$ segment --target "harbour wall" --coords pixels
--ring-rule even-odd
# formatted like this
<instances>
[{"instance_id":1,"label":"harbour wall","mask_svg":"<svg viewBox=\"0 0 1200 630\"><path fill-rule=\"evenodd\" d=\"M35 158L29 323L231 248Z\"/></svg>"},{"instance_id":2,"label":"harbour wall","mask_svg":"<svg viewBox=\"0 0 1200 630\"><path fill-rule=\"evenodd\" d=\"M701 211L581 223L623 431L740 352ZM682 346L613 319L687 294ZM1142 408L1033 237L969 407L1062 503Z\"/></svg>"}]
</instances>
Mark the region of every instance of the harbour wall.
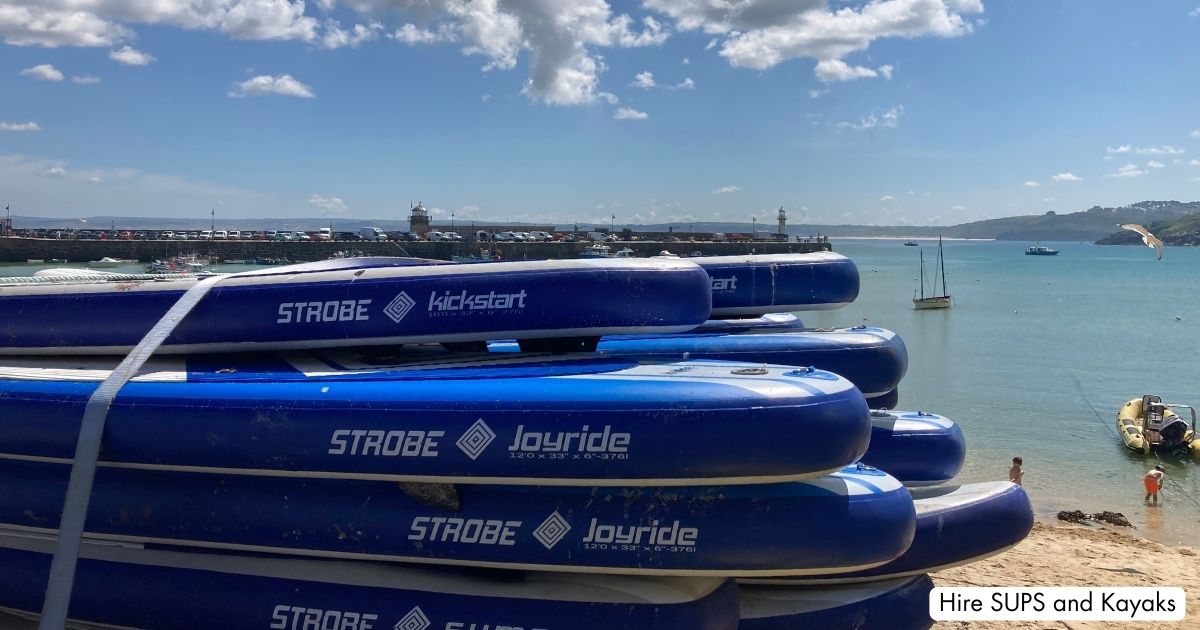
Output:
<instances>
[{"instance_id":1,"label":"harbour wall","mask_svg":"<svg viewBox=\"0 0 1200 630\"><path fill-rule=\"evenodd\" d=\"M360 252L365 255L404 256L450 260L457 256L479 256L485 249L493 259L497 254L505 260L578 258L592 243L587 242L513 243L318 241L205 241L119 240L79 240L0 237L0 262L61 259L73 263L84 263L106 257L137 260L145 262L181 254L211 255L222 260L268 258L307 261L328 259L337 252ZM683 256L697 252L703 256L828 251L830 247L827 240L798 242L666 242L642 241L610 243L613 252L627 247L640 257L657 255L665 250Z\"/></svg>"}]
</instances>

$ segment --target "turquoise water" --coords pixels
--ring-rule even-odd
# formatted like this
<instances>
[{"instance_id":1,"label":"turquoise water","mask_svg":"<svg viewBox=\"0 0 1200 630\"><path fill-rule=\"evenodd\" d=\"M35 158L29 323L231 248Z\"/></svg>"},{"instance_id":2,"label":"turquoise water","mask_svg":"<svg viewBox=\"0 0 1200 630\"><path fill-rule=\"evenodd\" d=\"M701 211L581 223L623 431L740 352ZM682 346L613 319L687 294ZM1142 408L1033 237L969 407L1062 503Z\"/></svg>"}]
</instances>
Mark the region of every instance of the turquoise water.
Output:
<instances>
[{"instance_id":1,"label":"turquoise water","mask_svg":"<svg viewBox=\"0 0 1200 630\"><path fill-rule=\"evenodd\" d=\"M894 240L836 239L833 248L858 262L863 288L856 303L838 311L800 314L810 326L854 325L863 321L897 331L908 345L911 365L901 387L901 408L938 412L960 423L968 439L968 459L960 479L966 482L1005 479L1012 456L1025 458L1025 483L1040 515L1051 516L1060 509L1121 511L1137 525L1139 534L1167 542L1195 544L1200 535L1200 471L1196 462L1171 459L1163 462L1169 478L1158 508L1143 507L1141 477L1156 461L1124 450L1115 434L1115 411L1128 399L1155 392L1167 401L1200 405L1197 362L1200 351L1200 249L1170 248L1161 262L1148 247L1107 247L1073 243L1046 243L1063 251L1056 257L1024 256L1024 242L946 241L945 254L949 287L956 306L943 311L914 311L911 302L917 271L918 249ZM50 265L0 265L0 275L26 275ZM927 260L936 255L936 242L921 240ZM234 272L252 267L237 265L216 269ZM136 265L110 271L141 271Z\"/></svg>"},{"instance_id":2,"label":"turquoise water","mask_svg":"<svg viewBox=\"0 0 1200 630\"><path fill-rule=\"evenodd\" d=\"M900 407L943 413L961 424L968 441L968 455L961 481L1005 480L1012 456L1024 458L1025 484L1040 515L1051 515L1062 509L1121 511L1137 525L1140 534L1166 542L1195 544L1200 530L1200 469L1194 461L1174 459L1163 461L1169 479L1157 509L1143 506L1142 476L1157 460L1127 452L1115 434L1115 411L1131 398L1154 392L1167 401L1200 406L1200 249L1170 248L1159 262L1150 248L1101 246L1075 243L1044 243L1062 251L1055 257L1024 256L1025 242L945 241L947 280L955 306L949 310L917 311L910 305L917 276L918 250L895 240L835 239L833 249L856 260L863 281L859 299L844 310L802 314L807 325L830 326L865 322L897 331L909 346L910 366L900 388ZM936 241L920 240L927 262L936 255Z\"/></svg>"}]
</instances>

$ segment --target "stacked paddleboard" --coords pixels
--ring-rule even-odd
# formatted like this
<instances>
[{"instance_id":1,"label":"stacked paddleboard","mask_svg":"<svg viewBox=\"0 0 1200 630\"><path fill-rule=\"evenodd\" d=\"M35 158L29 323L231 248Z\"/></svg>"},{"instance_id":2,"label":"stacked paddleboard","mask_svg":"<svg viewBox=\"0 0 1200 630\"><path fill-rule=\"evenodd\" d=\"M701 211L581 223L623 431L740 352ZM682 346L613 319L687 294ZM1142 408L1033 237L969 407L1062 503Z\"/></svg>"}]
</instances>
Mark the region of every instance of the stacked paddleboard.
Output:
<instances>
[{"instance_id":1,"label":"stacked paddleboard","mask_svg":"<svg viewBox=\"0 0 1200 630\"><path fill-rule=\"evenodd\" d=\"M740 616L731 578L796 579L858 574L901 560L919 523L911 492L896 476L860 464L876 429L857 383L809 361L779 365L740 353L642 357L607 351L559 354L627 336L672 335L694 329L751 337L789 330L798 323L766 313L844 305L858 293L857 269L845 257L825 254L695 262L670 259L445 265L390 259L346 260L204 281L207 292L173 329L163 329L175 299L196 299L196 280L89 277L0 284L0 385L0 607L37 614L72 472L82 416L125 352L151 330L164 334L163 356L149 360L112 399L90 497L70 615L75 622L121 626L226 627L577 627L734 628ZM756 614L756 624L830 619L867 604L892 608L897 588L832 597L786 585L787 613ZM898 354L894 335L871 331L870 352ZM523 353L488 351L486 341L515 338ZM718 277L729 270L739 279L718 290ZM724 324L704 324L714 316L740 317Z\"/></svg>"},{"instance_id":2,"label":"stacked paddleboard","mask_svg":"<svg viewBox=\"0 0 1200 630\"><path fill-rule=\"evenodd\" d=\"M1025 538L1033 514L1022 488L1007 483L950 485L966 456L962 432L952 420L932 413L893 411L908 354L898 335L882 328L807 329L791 311L836 309L854 300L860 287L854 262L835 253L705 258L451 265L407 259L347 259L222 278L165 337L164 345L112 399L85 524L70 617L80 623L152 627L396 627L927 628L928 573L1000 552ZM64 277L0 282L0 407L0 607L33 615L40 611L81 423L89 401L121 360L198 280L111 276Z\"/></svg>"}]
</instances>

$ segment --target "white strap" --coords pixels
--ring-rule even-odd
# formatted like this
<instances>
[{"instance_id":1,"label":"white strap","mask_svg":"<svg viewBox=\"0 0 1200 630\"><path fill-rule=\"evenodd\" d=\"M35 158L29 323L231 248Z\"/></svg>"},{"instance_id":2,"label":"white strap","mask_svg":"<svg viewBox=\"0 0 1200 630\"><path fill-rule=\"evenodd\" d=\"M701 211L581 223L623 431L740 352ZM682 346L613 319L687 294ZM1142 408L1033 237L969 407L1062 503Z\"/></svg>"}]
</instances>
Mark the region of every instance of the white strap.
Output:
<instances>
[{"instance_id":1,"label":"white strap","mask_svg":"<svg viewBox=\"0 0 1200 630\"><path fill-rule=\"evenodd\" d=\"M204 278L188 289L90 396L83 415L60 524L57 543L50 570L48 585L39 630L59 630L65 627L71 596L78 555L105 424L111 404L117 394L171 334L194 307L218 282L239 274Z\"/></svg>"}]
</instances>

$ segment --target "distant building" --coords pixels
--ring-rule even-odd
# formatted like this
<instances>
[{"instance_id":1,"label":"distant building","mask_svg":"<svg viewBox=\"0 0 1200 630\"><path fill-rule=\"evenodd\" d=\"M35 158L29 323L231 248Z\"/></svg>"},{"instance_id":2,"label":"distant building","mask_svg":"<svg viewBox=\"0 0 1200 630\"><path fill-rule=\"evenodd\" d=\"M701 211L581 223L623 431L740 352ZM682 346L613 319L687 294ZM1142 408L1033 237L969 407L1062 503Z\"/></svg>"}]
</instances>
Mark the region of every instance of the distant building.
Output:
<instances>
[{"instance_id":1,"label":"distant building","mask_svg":"<svg viewBox=\"0 0 1200 630\"><path fill-rule=\"evenodd\" d=\"M782 234L786 235L787 232L786 227L786 214L784 209L782 205L778 211L777 218L778 223L777 230L777 234Z\"/></svg>"},{"instance_id":2,"label":"distant building","mask_svg":"<svg viewBox=\"0 0 1200 630\"><path fill-rule=\"evenodd\" d=\"M426 233L430 231L430 220L428 212L422 204L418 202L415 207L411 208L409 232L418 234L424 237Z\"/></svg>"}]
</instances>

